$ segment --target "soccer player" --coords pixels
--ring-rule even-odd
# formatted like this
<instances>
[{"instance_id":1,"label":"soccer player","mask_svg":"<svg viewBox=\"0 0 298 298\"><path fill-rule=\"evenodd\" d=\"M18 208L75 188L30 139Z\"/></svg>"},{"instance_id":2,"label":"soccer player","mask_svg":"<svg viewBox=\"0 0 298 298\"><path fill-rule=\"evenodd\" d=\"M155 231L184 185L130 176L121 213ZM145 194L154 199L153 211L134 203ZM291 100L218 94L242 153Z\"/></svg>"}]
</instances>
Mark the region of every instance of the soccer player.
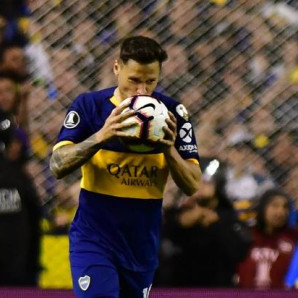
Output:
<instances>
[{"instance_id":1,"label":"soccer player","mask_svg":"<svg viewBox=\"0 0 298 298\"><path fill-rule=\"evenodd\" d=\"M115 61L113 69L118 81L118 86L99 91L82 94L75 100L69 109L52 154L50 165L51 171L58 179L81 167L82 172L81 189L78 209L70 230L70 258L74 290L77 297L148 297L154 274L158 264L158 251L163 191L169 172L177 185L189 196L197 191L200 177L199 159L196 142L186 109L175 100L155 91L161 71L162 62L167 59L167 54L155 40L141 36L126 38L122 43L119 59ZM120 114L128 105L119 105L123 100L134 95L150 95L162 101L170 111L170 118L164 128L165 136L154 151L145 153L137 153L130 150L121 139L130 138L129 134L122 130L130 124L124 124L123 120L134 115L134 111Z\"/></svg>"}]
</instances>

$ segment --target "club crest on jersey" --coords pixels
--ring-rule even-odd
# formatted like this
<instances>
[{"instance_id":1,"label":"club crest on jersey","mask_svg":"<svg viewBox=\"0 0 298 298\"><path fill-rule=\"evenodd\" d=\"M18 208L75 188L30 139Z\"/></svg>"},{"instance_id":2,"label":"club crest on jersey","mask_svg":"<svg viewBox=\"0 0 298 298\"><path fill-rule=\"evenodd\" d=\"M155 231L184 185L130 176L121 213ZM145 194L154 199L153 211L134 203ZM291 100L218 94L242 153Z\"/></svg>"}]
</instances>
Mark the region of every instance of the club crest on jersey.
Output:
<instances>
[{"instance_id":1,"label":"club crest on jersey","mask_svg":"<svg viewBox=\"0 0 298 298\"><path fill-rule=\"evenodd\" d=\"M64 121L64 127L68 128L70 129L75 127L79 124L80 120L80 118L79 114L75 111L70 111L67 115Z\"/></svg>"},{"instance_id":2,"label":"club crest on jersey","mask_svg":"<svg viewBox=\"0 0 298 298\"><path fill-rule=\"evenodd\" d=\"M83 291L86 291L88 288L90 284L91 279L90 276L86 275L84 276L79 278L78 282L80 287Z\"/></svg>"},{"instance_id":3,"label":"club crest on jersey","mask_svg":"<svg viewBox=\"0 0 298 298\"><path fill-rule=\"evenodd\" d=\"M188 122L184 124L181 128L179 132L179 135L182 140L186 143L190 143L192 140L192 125Z\"/></svg>"},{"instance_id":4,"label":"club crest on jersey","mask_svg":"<svg viewBox=\"0 0 298 298\"><path fill-rule=\"evenodd\" d=\"M186 109L183 104L179 104L176 108L176 111L180 117L181 116L184 120L188 121L189 119L189 115Z\"/></svg>"}]
</instances>

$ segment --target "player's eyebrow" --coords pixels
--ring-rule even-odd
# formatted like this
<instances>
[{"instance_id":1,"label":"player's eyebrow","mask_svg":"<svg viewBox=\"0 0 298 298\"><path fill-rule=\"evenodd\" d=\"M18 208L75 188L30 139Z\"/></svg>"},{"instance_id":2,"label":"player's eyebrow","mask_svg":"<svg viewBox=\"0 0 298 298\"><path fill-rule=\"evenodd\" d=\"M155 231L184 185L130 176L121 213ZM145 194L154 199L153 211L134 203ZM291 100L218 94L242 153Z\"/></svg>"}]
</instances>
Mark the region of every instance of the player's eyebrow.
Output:
<instances>
[{"instance_id":1,"label":"player's eyebrow","mask_svg":"<svg viewBox=\"0 0 298 298\"><path fill-rule=\"evenodd\" d=\"M129 76L128 79L136 81L141 82L141 79L137 77L133 76ZM151 81L153 81L151 82L158 80L155 78L150 78L146 80L146 82Z\"/></svg>"}]
</instances>

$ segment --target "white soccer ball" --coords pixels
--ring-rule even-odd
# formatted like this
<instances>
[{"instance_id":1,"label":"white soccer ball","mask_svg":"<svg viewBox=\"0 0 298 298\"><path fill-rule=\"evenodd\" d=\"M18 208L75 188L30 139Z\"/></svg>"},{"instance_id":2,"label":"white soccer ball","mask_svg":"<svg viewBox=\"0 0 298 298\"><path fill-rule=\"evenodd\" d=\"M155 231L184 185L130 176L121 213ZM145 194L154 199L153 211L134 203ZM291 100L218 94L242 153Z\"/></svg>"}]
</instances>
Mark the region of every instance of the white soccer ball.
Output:
<instances>
[{"instance_id":1,"label":"white soccer ball","mask_svg":"<svg viewBox=\"0 0 298 298\"><path fill-rule=\"evenodd\" d=\"M124 113L132 109L136 111L136 115L128 118L123 121L125 123L136 123L136 125L124 129L122 130L126 132L133 136L138 138L137 140L126 142L130 149L134 151L141 152L145 152L152 151L157 145L153 143L164 137L163 127L167 125L166 120L169 116L167 107L159 100L153 97L142 95L126 98L121 104L123 105L129 103L129 106L121 113Z\"/></svg>"}]
</instances>

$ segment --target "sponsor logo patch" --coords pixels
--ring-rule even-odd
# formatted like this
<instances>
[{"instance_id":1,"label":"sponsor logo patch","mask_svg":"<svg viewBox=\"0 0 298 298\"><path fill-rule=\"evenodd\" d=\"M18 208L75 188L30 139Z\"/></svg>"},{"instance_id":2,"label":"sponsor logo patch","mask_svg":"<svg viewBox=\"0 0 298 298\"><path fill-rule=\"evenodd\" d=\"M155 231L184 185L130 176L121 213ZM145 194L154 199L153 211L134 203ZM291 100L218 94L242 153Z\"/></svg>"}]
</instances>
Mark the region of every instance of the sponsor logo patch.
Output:
<instances>
[{"instance_id":1,"label":"sponsor logo patch","mask_svg":"<svg viewBox=\"0 0 298 298\"><path fill-rule=\"evenodd\" d=\"M79 124L80 120L80 118L79 114L75 111L70 111L67 115L64 121L64 127L71 129L75 127Z\"/></svg>"},{"instance_id":2,"label":"sponsor logo patch","mask_svg":"<svg viewBox=\"0 0 298 298\"><path fill-rule=\"evenodd\" d=\"M179 151L189 151L189 153L194 153L198 152L197 146L195 145L191 145L191 144L189 145L182 145L179 147Z\"/></svg>"},{"instance_id":3,"label":"sponsor logo patch","mask_svg":"<svg viewBox=\"0 0 298 298\"><path fill-rule=\"evenodd\" d=\"M189 115L184 105L183 104L179 104L176 108L176 112L179 113L177 114L187 121L189 120Z\"/></svg>"},{"instance_id":4,"label":"sponsor logo patch","mask_svg":"<svg viewBox=\"0 0 298 298\"><path fill-rule=\"evenodd\" d=\"M192 140L192 125L188 122L184 124L181 128L179 132L179 135L182 140L186 143L190 143Z\"/></svg>"},{"instance_id":5,"label":"sponsor logo patch","mask_svg":"<svg viewBox=\"0 0 298 298\"><path fill-rule=\"evenodd\" d=\"M78 282L80 287L83 291L86 291L88 288L90 284L91 279L90 276L86 275L84 276L79 278Z\"/></svg>"}]
</instances>

